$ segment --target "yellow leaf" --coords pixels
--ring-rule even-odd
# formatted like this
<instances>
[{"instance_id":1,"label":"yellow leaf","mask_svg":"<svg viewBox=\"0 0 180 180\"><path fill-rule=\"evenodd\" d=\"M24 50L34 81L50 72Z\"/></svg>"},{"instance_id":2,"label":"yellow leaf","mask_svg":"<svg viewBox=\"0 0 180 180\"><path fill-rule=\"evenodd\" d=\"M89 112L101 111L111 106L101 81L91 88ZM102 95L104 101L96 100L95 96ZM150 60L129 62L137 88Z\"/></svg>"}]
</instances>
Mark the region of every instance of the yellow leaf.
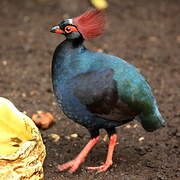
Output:
<instances>
[{"instance_id":1,"label":"yellow leaf","mask_svg":"<svg viewBox=\"0 0 180 180\"><path fill-rule=\"evenodd\" d=\"M29 117L17 110L17 108L8 100L4 98L0 97L0 155L0 179L12 179L14 180L22 178L26 180L37 179L43 179L43 171L42 164L44 160L46 152L45 151L45 147L42 141L41 136L37 128L34 123Z\"/></svg>"},{"instance_id":2,"label":"yellow leaf","mask_svg":"<svg viewBox=\"0 0 180 180\"><path fill-rule=\"evenodd\" d=\"M108 4L106 0L90 0L92 5L96 8L99 9L104 9L108 7Z\"/></svg>"}]
</instances>

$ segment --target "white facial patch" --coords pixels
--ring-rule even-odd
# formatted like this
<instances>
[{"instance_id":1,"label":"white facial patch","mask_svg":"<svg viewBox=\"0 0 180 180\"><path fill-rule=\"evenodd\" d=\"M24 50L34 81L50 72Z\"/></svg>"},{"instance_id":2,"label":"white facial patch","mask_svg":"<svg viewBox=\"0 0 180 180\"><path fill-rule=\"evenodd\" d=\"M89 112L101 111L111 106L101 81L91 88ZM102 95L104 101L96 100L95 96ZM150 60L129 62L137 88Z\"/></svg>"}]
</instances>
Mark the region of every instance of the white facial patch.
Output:
<instances>
[{"instance_id":1,"label":"white facial patch","mask_svg":"<svg viewBox=\"0 0 180 180\"><path fill-rule=\"evenodd\" d=\"M72 19L68 19L66 20L70 23L68 24L73 24L73 20Z\"/></svg>"}]
</instances>

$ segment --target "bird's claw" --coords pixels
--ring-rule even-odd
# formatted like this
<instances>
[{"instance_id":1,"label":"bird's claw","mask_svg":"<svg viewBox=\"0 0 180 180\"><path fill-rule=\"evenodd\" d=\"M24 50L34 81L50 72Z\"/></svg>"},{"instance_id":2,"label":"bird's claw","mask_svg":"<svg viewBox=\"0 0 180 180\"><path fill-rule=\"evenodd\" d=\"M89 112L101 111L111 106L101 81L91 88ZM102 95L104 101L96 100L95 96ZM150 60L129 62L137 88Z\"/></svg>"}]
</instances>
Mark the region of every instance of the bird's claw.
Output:
<instances>
[{"instance_id":1,"label":"bird's claw","mask_svg":"<svg viewBox=\"0 0 180 180\"><path fill-rule=\"evenodd\" d=\"M78 168L82 162L82 161L79 160L79 159L75 159L73 160L61 165L58 165L58 169L61 171L63 171L69 169L68 171L71 173L74 173Z\"/></svg>"},{"instance_id":2,"label":"bird's claw","mask_svg":"<svg viewBox=\"0 0 180 180\"><path fill-rule=\"evenodd\" d=\"M97 170L97 172L100 172L98 173L106 171L112 164L112 162L107 162L109 163L104 163L103 165L95 167L87 167L88 170Z\"/></svg>"}]
</instances>

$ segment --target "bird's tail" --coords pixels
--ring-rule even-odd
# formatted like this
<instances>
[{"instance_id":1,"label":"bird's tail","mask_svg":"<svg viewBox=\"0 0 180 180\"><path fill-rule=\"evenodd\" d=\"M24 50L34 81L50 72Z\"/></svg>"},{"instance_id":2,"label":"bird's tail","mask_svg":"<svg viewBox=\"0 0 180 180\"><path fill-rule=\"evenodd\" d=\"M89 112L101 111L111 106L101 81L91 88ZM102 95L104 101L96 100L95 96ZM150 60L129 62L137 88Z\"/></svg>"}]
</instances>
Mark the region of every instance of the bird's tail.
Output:
<instances>
[{"instance_id":1,"label":"bird's tail","mask_svg":"<svg viewBox=\"0 0 180 180\"><path fill-rule=\"evenodd\" d=\"M150 132L155 131L155 130L160 128L164 126L165 126L165 121L161 115L157 107L158 106L155 106L154 111L150 113L142 113L139 115L140 121L144 129Z\"/></svg>"}]
</instances>

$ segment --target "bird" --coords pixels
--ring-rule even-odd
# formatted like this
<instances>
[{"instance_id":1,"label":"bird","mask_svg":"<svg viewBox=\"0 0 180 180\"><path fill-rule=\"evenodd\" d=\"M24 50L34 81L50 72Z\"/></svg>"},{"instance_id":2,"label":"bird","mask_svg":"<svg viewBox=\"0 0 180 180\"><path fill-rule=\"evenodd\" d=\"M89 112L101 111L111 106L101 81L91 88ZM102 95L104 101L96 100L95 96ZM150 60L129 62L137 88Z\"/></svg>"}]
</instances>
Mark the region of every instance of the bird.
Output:
<instances>
[{"instance_id":1,"label":"bird","mask_svg":"<svg viewBox=\"0 0 180 180\"><path fill-rule=\"evenodd\" d=\"M58 103L66 116L75 122L87 128L91 136L89 141L78 155L72 160L58 166L59 171L63 171L67 170L71 173L75 172L85 160L88 154L100 138L99 129L105 129L109 137L109 141L107 157L104 163L99 166L91 166L86 168L89 170L93 170L99 172L104 172L112 166L113 162L113 155L114 149L117 143L117 136L116 127L121 126L132 121L136 118L141 124L146 131L152 132L160 128L165 126L165 121L158 109L157 103L150 86L144 77L140 73L135 66L118 57L101 52L97 52L90 50L83 45L83 42L101 35L104 31L106 22L104 12L93 8L87 10L79 16L61 21L61 22L50 29L50 32L60 34L65 36L65 40L58 45L54 52L52 62L52 84L54 93Z\"/></svg>"}]
</instances>

